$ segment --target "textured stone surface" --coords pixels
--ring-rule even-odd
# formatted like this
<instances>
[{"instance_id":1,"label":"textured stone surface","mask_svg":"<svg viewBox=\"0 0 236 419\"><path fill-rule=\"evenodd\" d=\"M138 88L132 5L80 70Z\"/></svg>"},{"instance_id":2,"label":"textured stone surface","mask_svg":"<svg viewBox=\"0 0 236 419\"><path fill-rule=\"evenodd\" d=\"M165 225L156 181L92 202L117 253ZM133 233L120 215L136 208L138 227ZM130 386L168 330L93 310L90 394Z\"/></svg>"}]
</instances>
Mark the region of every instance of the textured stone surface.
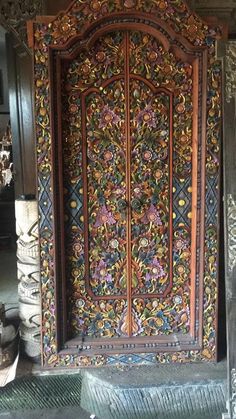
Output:
<instances>
[{"instance_id":1,"label":"textured stone surface","mask_svg":"<svg viewBox=\"0 0 236 419\"><path fill-rule=\"evenodd\" d=\"M225 395L226 377L226 362L203 364L185 364L179 365L165 364L154 367L147 366L131 367L120 366L95 369L73 370L41 370L39 366L33 366L29 363L20 361L18 372L18 379L7 387L0 395L0 418L13 419L35 419L44 417L46 419L88 419L92 413L96 415L96 419L222 419L222 413L226 411ZM30 412L22 410L32 408ZM14 411L18 408L18 416ZM10 410L12 416L6 412Z\"/></svg>"},{"instance_id":2,"label":"textured stone surface","mask_svg":"<svg viewBox=\"0 0 236 419\"><path fill-rule=\"evenodd\" d=\"M76 407L69 407L57 409L46 409L30 411L12 412L0 413L0 418L5 419L90 419L90 414L80 407L78 406Z\"/></svg>"},{"instance_id":3,"label":"textured stone surface","mask_svg":"<svg viewBox=\"0 0 236 419\"><path fill-rule=\"evenodd\" d=\"M114 367L96 368L85 369L81 370L82 376L89 380L92 379L96 382L100 379L106 385L119 386L129 388L134 386L139 387L180 384L187 384L200 383L225 380L227 376L227 369L226 360L218 363L210 363L168 364L157 364L154 366L145 365L141 366L123 366L118 364Z\"/></svg>"},{"instance_id":4,"label":"textured stone surface","mask_svg":"<svg viewBox=\"0 0 236 419\"><path fill-rule=\"evenodd\" d=\"M220 419L222 413L225 409L225 384L221 382L204 382L192 384L184 384L162 385L151 387L122 388L121 386L116 387L111 385L107 385L102 381L90 375L83 379L81 398L81 405L87 409L96 413L99 418L108 419L187 419Z\"/></svg>"},{"instance_id":5,"label":"textured stone surface","mask_svg":"<svg viewBox=\"0 0 236 419\"><path fill-rule=\"evenodd\" d=\"M118 366L115 368L82 370L82 377L81 406L90 411L94 411L99 418L108 419L210 419L221 419L222 413L225 409L226 377L226 362L216 364L160 365L156 367L145 366L126 368Z\"/></svg>"}]
</instances>

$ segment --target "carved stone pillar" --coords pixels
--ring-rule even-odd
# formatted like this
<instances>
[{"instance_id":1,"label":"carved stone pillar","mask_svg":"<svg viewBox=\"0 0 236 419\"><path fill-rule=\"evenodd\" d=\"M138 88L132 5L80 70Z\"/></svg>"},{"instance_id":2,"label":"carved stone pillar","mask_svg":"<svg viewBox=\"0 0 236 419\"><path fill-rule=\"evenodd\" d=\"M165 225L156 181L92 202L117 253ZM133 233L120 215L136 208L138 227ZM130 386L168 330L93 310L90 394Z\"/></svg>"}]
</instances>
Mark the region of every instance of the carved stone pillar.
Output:
<instances>
[{"instance_id":1,"label":"carved stone pillar","mask_svg":"<svg viewBox=\"0 0 236 419\"><path fill-rule=\"evenodd\" d=\"M16 232L18 236L17 245L17 263L19 286L18 285L19 305L19 311L21 322L20 330L24 351L30 358L37 358L40 354L40 267L39 257L38 234L38 212L36 200L16 200L15 206L16 214Z\"/></svg>"},{"instance_id":2,"label":"carved stone pillar","mask_svg":"<svg viewBox=\"0 0 236 419\"><path fill-rule=\"evenodd\" d=\"M227 347L228 377L227 414L223 414L224 419L236 419L236 180L236 87L236 41L230 41L222 45L221 55L226 57L224 58L225 66L225 86L224 121L224 141L223 154L224 176L224 208L225 230L225 269L226 291L227 330Z\"/></svg>"}]
</instances>

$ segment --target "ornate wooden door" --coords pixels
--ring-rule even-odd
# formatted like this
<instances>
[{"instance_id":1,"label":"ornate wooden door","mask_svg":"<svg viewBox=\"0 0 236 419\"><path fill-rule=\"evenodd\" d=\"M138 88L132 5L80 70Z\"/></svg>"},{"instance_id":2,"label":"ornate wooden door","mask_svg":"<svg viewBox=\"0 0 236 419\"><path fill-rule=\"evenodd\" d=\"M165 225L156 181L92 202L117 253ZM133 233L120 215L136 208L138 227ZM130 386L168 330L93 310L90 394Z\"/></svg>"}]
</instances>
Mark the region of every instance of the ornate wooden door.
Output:
<instances>
[{"instance_id":1,"label":"ornate wooden door","mask_svg":"<svg viewBox=\"0 0 236 419\"><path fill-rule=\"evenodd\" d=\"M67 220L65 224L68 254L66 276L72 290L71 301L72 305L71 316L74 331L93 337L138 336L157 336L178 332L188 333L190 325L190 271L195 268L195 248L191 241L191 229L195 230L196 210L193 204L196 200L196 158L192 153L193 66L191 62L179 60L164 48L162 42L148 33L137 31L117 31L103 35L86 51L62 65L63 92L62 101L64 119L62 129L64 162L65 196L64 205ZM77 230L75 235L71 236L72 227ZM76 255L71 250L77 245Z\"/></svg>"},{"instance_id":2,"label":"ornate wooden door","mask_svg":"<svg viewBox=\"0 0 236 419\"><path fill-rule=\"evenodd\" d=\"M54 332L43 329L43 338L46 343L48 364L60 364L81 365L120 362L150 362L154 360L215 359L216 266L217 250L217 229L215 220L217 199L214 189L218 181L218 165L215 150L206 147L206 122L211 129L207 141L218 146L220 109L220 68L213 58L215 29L210 31L179 2L188 17L188 40L175 34L171 24L167 25L158 17L154 18L141 12L134 1L129 7L125 2L120 13L103 18L89 5L78 6L76 1L70 13L50 23L45 35L49 44L51 103L51 130L53 149L49 159L53 165L53 200L48 201L49 171L45 174L45 155L41 154L40 168L45 175L41 177L42 239L43 293L43 304L51 305L56 291L57 313L57 355L52 347ZM37 64L44 56L39 42L36 50L36 71L43 79L48 64ZM55 245L48 239L51 204L53 204ZM83 29L76 26L79 13L84 13L88 21ZM57 287L49 285L47 267L53 269L50 281L56 279ZM206 208L205 188L208 175L210 180L207 193L210 207ZM44 119L45 104L40 101L39 113ZM191 31L196 30L201 29L195 43ZM35 81L39 86L36 98L39 105L41 81ZM208 42L212 50L208 52L204 29L208 35ZM42 123L38 119L38 133L42 131ZM128 11L135 8L135 19ZM51 307L43 312L50 317ZM94 2L94 7L101 7L100 2ZM39 34L45 30L38 24ZM207 81L207 68L211 77ZM62 33L67 34L68 43Z\"/></svg>"}]
</instances>

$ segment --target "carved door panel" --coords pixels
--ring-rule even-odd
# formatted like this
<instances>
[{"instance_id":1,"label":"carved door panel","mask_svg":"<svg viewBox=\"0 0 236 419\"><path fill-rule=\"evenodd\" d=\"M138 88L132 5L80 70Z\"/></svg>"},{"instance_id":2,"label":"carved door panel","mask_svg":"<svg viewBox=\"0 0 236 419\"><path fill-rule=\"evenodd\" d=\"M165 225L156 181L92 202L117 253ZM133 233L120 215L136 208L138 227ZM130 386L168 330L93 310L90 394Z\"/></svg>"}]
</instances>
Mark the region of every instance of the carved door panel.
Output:
<instances>
[{"instance_id":1,"label":"carved door panel","mask_svg":"<svg viewBox=\"0 0 236 419\"><path fill-rule=\"evenodd\" d=\"M177 7L167 0L163 2L151 2L148 11L143 2L100 2L75 1L69 10L45 25L42 21L35 23L35 46L36 109L38 148L42 293L43 349L44 364L56 366L101 365L114 363L204 360L216 359L217 268L218 242L217 213L219 172L218 167L220 128L220 65L215 59L215 40L221 31L207 27L179 0Z\"/></svg>"},{"instance_id":2,"label":"carved door panel","mask_svg":"<svg viewBox=\"0 0 236 419\"><path fill-rule=\"evenodd\" d=\"M190 331L190 310L195 301L190 304L191 295L191 264L193 269L195 265L196 250L191 239L191 232L196 228L193 187L196 179L191 139L193 130L193 66L190 58L185 61L179 59L165 49L161 41L142 31L116 31L99 38L89 49L79 53L76 58L62 63L63 146L64 187L65 191L64 206L66 212L65 235L67 249L66 276L71 294L69 317L72 327L72 336L103 337L124 337L172 335L179 332L185 335Z\"/></svg>"}]
</instances>

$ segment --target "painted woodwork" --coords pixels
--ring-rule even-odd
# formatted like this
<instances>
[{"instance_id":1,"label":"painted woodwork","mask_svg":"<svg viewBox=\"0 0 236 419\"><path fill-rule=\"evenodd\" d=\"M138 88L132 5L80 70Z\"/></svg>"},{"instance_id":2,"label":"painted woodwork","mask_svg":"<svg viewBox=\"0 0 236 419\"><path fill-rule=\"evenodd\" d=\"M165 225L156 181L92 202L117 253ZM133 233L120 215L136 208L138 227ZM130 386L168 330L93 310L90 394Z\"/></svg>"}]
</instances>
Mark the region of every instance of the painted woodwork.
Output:
<instances>
[{"instance_id":1,"label":"painted woodwork","mask_svg":"<svg viewBox=\"0 0 236 419\"><path fill-rule=\"evenodd\" d=\"M143 2L133 1L99 2L75 1L68 10L49 23L34 22L36 116L40 217L43 364L50 366L71 366L110 365L117 363L183 362L216 359L218 220L219 153L221 108L221 65L215 58L215 44L221 33L220 28L210 28L191 12L181 0Z\"/></svg>"}]
</instances>

